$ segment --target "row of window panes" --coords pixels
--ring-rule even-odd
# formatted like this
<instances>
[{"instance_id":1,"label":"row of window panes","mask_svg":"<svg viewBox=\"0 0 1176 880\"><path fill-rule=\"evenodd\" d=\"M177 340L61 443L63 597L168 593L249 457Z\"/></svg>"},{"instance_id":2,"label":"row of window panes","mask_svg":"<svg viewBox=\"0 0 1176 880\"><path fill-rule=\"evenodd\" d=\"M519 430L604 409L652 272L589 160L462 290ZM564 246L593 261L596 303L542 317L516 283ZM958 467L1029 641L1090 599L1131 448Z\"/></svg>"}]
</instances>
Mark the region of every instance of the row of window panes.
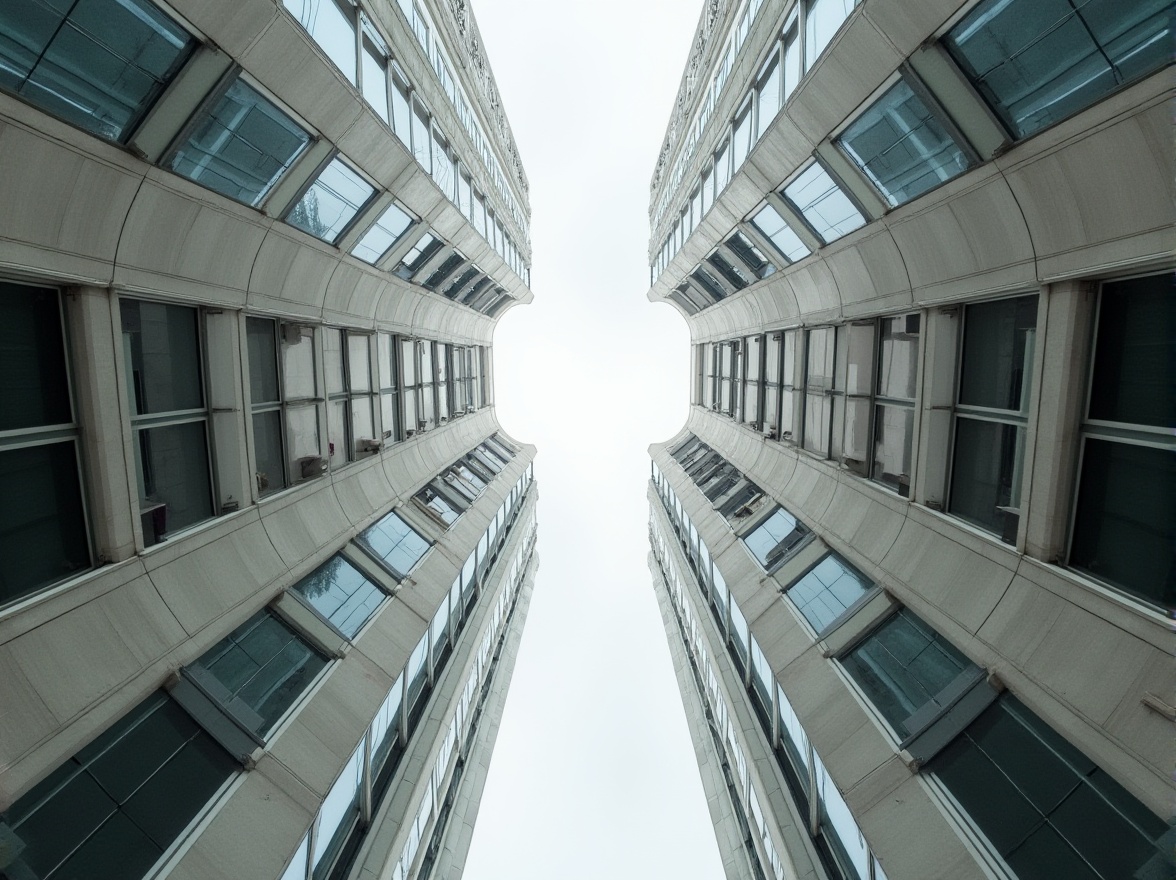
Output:
<instances>
[{"instance_id":1,"label":"row of window panes","mask_svg":"<svg viewBox=\"0 0 1176 880\"><path fill-rule=\"evenodd\" d=\"M383 121L390 127L421 166L428 171L445 195L459 208L458 179L463 176L468 183L471 176L458 159L455 151L398 63L393 59L387 43L369 18L353 5L332 0L284 0L285 9L299 22ZM521 278L525 274L521 256L498 220L492 217L477 230ZM362 50L357 58L357 30L362 36ZM491 171L492 178L498 172L496 164ZM475 217L463 209L473 223ZM505 199L513 205L513 196ZM483 194L475 196L485 201Z\"/></svg>"},{"instance_id":2,"label":"row of window panes","mask_svg":"<svg viewBox=\"0 0 1176 880\"><path fill-rule=\"evenodd\" d=\"M714 108L719 102L721 94L740 51L762 6L762 0L750 0L733 23L725 39L725 46L709 76L703 79L706 89L697 113L689 125L682 129L683 145L678 151L674 166L668 176L669 182L663 189L663 195L654 214L652 227L656 229L681 181L699 142L703 139ZM680 124L675 120L662 151L668 153L679 134ZM698 77L696 73L685 85L686 93L682 100L689 101L698 83Z\"/></svg>"},{"instance_id":3,"label":"row of window panes","mask_svg":"<svg viewBox=\"0 0 1176 880\"><path fill-rule=\"evenodd\" d=\"M799 765L780 761L803 816L811 799L815 796L820 818L815 827L810 829L819 854L831 875L852 880L886 876L873 856L855 820L804 733L773 676L771 670L735 599L729 594L723 578L681 506L655 465L654 479L674 527L679 531L682 547L695 572L704 602L709 605L737 670L752 698L751 702L778 757L784 751L801 759ZM670 544L654 521L653 526L654 546L684 631L691 636L686 641L698 657L706 658L705 642L693 603L682 586L682 581L668 549ZM777 711L791 723L779 724L781 743L773 742L772 719ZM711 687L717 692L717 684L711 681ZM779 708L773 706L774 697Z\"/></svg>"},{"instance_id":4,"label":"row of window panes","mask_svg":"<svg viewBox=\"0 0 1176 880\"><path fill-rule=\"evenodd\" d=\"M486 349L395 336L283 323L274 318L245 317L254 473L260 497L373 453L386 444L487 404ZM0 393L0 488L9 502L0 529L0 604L12 601L94 566L81 464L81 435L72 394L63 302L58 290L0 281L0 360L11 379ZM206 359L210 333L225 342L232 333L223 322L236 316L203 315L198 308L123 297L119 304L139 512L146 547L216 515L210 368Z\"/></svg>"},{"instance_id":5,"label":"row of window panes","mask_svg":"<svg viewBox=\"0 0 1176 880\"><path fill-rule=\"evenodd\" d=\"M176 686L152 695L3 812L0 819L19 842L16 862L6 863L6 869L52 880L83 873L92 878L131 878L145 875L257 749L267 747L270 735L329 664L329 659L315 644L315 638L285 620L278 603L256 614L182 670ZM287 594L314 611L325 627L351 640L388 597L369 577L338 554L290 588ZM383 567L403 579L430 546L392 511L359 537L361 546L374 542L373 533L400 535L397 551ZM327 874L316 869L340 852L338 828L344 825L349 809L335 784L320 813L331 828L320 824L312 857L317 879ZM450 632L472 602L473 588L468 586L469 597L450 613L451 593L423 639L435 664ZM496 517L502 544L532 471L528 469ZM353 756L340 778L356 781L361 769Z\"/></svg>"},{"instance_id":6,"label":"row of window panes","mask_svg":"<svg viewBox=\"0 0 1176 880\"><path fill-rule=\"evenodd\" d=\"M286 880L318 880L343 874L358 851L377 809L392 789L391 783L407 744L422 719L428 699L478 598L482 595L486 576L509 532L530 478L530 469L520 479L498 513L502 523L499 540L492 545L480 544L468 559L444 600L439 606L360 743L328 793L307 835L296 849L282 877ZM512 561L507 587L490 615L472 677L476 681L487 671L489 650L501 628L504 614L519 583L530 547L521 544ZM446 767L463 725L474 688L467 682L457 714L451 719L450 734L442 751ZM444 771L431 775L423 803L429 806L428 820ZM523 527L529 535L533 530L533 515ZM314 840L313 852L307 840Z\"/></svg>"},{"instance_id":7,"label":"row of window panes","mask_svg":"<svg viewBox=\"0 0 1176 880\"><path fill-rule=\"evenodd\" d=\"M514 454L505 443L496 437L487 439L475 449L446 469L418 492L414 497L418 505L446 529L464 513L485 487L506 465Z\"/></svg>"},{"instance_id":8,"label":"row of window panes","mask_svg":"<svg viewBox=\"0 0 1176 880\"><path fill-rule=\"evenodd\" d=\"M761 138L794 91L804 73L809 69L853 10L856 0L809 0L794 5L776 41L759 70L691 193L674 229L664 243L653 266L651 282L656 280L744 163L756 142ZM658 229L667 208L676 195L685 170L693 160L695 144L702 140L730 63L720 69L722 82L716 74L715 88L706 96L683 149L679 154L658 210L653 216L652 229ZM800 25L800 13L803 8L805 23Z\"/></svg>"},{"instance_id":9,"label":"row of window panes","mask_svg":"<svg viewBox=\"0 0 1176 880\"><path fill-rule=\"evenodd\" d=\"M1102 284L1088 383L1089 394L1082 429L1082 448L1068 558L1069 565L1158 605L1176 603L1176 587L1167 564L1176 532L1176 444L1176 396L1165 364L1176 361L1176 307L1171 273ZM909 498L914 461L921 316L915 313L838 326L786 331L704 346L695 399L772 437L794 443ZM1021 505L1036 336L1037 297L1033 295L965 305L960 334L946 511L1011 543L1016 541Z\"/></svg>"},{"instance_id":10,"label":"row of window panes","mask_svg":"<svg viewBox=\"0 0 1176 880\"><path fill-rule=\"evenodd\" d=\"M471 109L462 86L451 74L452 65L447 58L439 40L429 38L434 31L431 20L426 10L411 0L398 0L399 6L433 67L444 90L454 107L460 120L478 151L491 178L511 212L525 241L529 242L529 221L519 206L475 114Z\"/></svg>"},{"instance_id":11,"label":"row of window panes","mask_svg":"<svg viewBox=\"0 0 1176 880\"><path fill-rule=\"evenodd\" d=\"M1146 75L1169 61L1170 27L1166 3L1157 1L1102 10L1038 7L1026 0L1011 3L985 0L944 36L943 45L1015 139L1020 140L1098 100L1124 84ZM973 167L980 158L958 133L948 117L922 85L907 71L833 140L891 208L904 203ZM811 232L826 244L865 224L867 219L818 162L811 163L778 193L804 220ZM747 155L746 137L759 138L767 123L740 128L743 117L737 113L730 138L715 152L715 164L704 175L651 268L651 284L661 274ZM751 88L739 114L770 121L801 75L794 16L785 27L783 62L772 54ZM808 256L808 249L770 204L749 219L789 262ZM850 0L822 0L809 8L810 30L822 49L851 10ZM1056 50L1065 62L1046 63Z\"/></svg>"},{"instance_id":12,"label":"row of window panes","mask_svg":"<svg viewBox=\"0 0 1176 880\"><path fill-rule=\"evenodd\" d=\"M926 768L940 778L1018 877L1046 880L1064 865L1067 875L1105 879L1133 875L1150 862L1159 863L1154 844L1168 826L1010 694L999 697L984 684L984 672L911 612L901 607L852 644L838 660L891 727L897 747L913 749ZM785 593L819 637L840 625L853 626L853 615L878 588L837 554L830 552L784 587ZM766 731L771 729L772 672L731 597L727 620L715 609L720 628L729 629L735 664L745 671ZM703 564L712 564L699 539L696 549L675 518L680 505L670 503L673 493L655 465L654 479L707 595L708 579L701 576ZM789 731L800 725L780 690L780 730ZM669 561L665 539L654 524L656 543L662 559ZM1108 848L1101 843L1108 835L1117 842ZM787 752L796 757L798 743ZM716 567L711 578L720 580Z\"/></svg>"},{"instance_id":13,"label":"row of window panes","mask_svg":"<svg viewBox=\"0 0 1176 880\"><path fill-rule=\"evenodd\" d=\"M196 38L146 0L100 0L52 12L34 0L17 0L0 11L0 86L102 137L124 143L197 47ZM257 207L312 141L312 133L238 74L207 96L160 163L163 167L237 201ZM286 222L334 245L376 195L376 187L342 157L332 157L285 216ZM379 243L391 247L385 227L397 227L403 212L393 206L368 230L355 252L367 260ZM479 231L521 276L525 268L516 249L495 220L484 218ZM313 22L336 53L345 43L334 30L339 9L329 0L314 6ZM457 203L456 184L446 190Z\"/></svg>"},{"instance_id":14,"label":"row of window panes","mask_svg":"<svg viewBox=\"0 0 1176 880\"><path fill-rule=\"evenodd\" d=\"M19 860L6 870L26 869L47 880L72 876L81 869L89 877L142 877L257 748L266 746L273 731L324 670L330 660L307 635L283 618L278 603L257 613L181 671L179 682L167 692L157 692L15 803L0 818L21 843ZM317 614L325 627L351 640L388 596L370 578L338 554L288 589L288 594ZM403 561L407 573L429 547L420 536L412 558ZM393 512L383 520L394 519L411 532Z\"/></svg>"}]
</instances>

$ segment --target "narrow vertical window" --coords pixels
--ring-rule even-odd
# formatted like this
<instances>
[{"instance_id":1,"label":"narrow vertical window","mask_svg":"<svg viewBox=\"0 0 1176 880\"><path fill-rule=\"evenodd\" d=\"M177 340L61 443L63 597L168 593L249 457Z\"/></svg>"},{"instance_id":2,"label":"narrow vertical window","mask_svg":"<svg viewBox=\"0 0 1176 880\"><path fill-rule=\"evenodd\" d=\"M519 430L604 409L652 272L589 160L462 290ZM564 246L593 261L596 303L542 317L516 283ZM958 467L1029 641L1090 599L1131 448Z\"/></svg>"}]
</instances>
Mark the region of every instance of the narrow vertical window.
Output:
<instances>
[{"instance_id":1,"label":"narrow vertical window","mask_svg":"<svg viewBox=\"0 0 1176 880\"><path fill-rule=\"evenodd\" d=\"M896 491L901 497L909 497L913 469L912 450L920 333L920 314L910 314L880 319L879 333L871 479Z\"/></svg>"},{"instance_id":2,"label":"narrow vertical window","mask_svg":"<svg viewBox=\"0 0 1176 880\"><path fill-rule=\"evenodd\" d=\"M121 321L128 394L132 407L131 419L140 510L145 544L149 547L175 531L213 517L213 491L209 455L208 414L204 383L198 309L138 300L122 300Z\"/></svg>"},{"instance_id":3,"label":"narrow vertical window","mask_svg":"<svg viewBox=\"0 0 1176 880\"><path fill-rule=\"evenodd\" d=\"M948 511L986 530L996 533L1005 543L1015 544L1019 520L1024 450L1036 332L1037 297L1033 295L965 307L960 377L955 412L955 436Z\"/></svg>"},{"instance_id":4,"label":"narrow vertical window","mask_svg":"<svg viewBox=\"0 0 1176 880\"><path fill-rule=\"evenodd\" d=\"M7 378L0 385L0 494L5 500L0 511L0 605L91 567L91 555L84 510L78 455L78 430L71 400L60 294L57 290L0 282L0 373Z\"/></svg>"},{"instance_id":5,"label":"narrow vertical window","mask_svg":"<svg viewBox=\"0 0 1176 880\"><path fill-rule=\"evenodd\" d=\"M830 452L832 424L832 394L834 387L835 330L832 326L806 331L806 356L803 447L827 457Z\"/></svg>"}]
</instances>

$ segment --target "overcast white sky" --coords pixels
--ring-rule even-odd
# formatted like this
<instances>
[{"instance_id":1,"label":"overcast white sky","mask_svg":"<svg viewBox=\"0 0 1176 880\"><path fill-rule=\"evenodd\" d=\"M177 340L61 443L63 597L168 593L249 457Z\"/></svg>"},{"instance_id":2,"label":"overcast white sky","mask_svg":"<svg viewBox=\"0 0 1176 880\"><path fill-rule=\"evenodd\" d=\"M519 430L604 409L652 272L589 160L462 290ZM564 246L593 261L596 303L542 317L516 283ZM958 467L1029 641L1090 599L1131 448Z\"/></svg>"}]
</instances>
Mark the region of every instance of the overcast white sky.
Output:
<instances>
[{"instance_id":1,"label":"overcast white sky","mask_svg":"<svg viewBox=\"0 0 1176 880\"><path fill-rule=\"evenodd\" d=\"M595 0L589 4L543 0L473 0L473 7L531 185L534 304L508 312L495 337L496 394L501 424L514 438L537 445L541 565L466 870L466 880L617 880L659 878L714 880L723 874L646 562L648 445L676 434L687 418L688 332L675 310L646 301L649 181L701 9L701 0Z\"/></svg>"}]
</instances>

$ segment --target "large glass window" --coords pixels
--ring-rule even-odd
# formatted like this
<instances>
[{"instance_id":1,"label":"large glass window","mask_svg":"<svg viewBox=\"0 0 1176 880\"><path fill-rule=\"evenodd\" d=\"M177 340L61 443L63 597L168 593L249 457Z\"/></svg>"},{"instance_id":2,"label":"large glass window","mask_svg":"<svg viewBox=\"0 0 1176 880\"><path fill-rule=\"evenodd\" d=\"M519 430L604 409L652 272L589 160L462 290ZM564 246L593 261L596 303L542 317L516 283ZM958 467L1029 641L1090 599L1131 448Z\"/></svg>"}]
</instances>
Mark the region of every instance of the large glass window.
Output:
<instances>
[{"instance_id":1,"label":"large glass window","mask_svg":"<svg viewBox=\"0 0 1176 880\"><path fill-rule=\"evenodd\" d=\"M1037 296L1029 296L971 305L965 308L959 388L955 422L955 440L948 511L999 536L1007 543L1015 543L1019 519L1022 469L1036 330Z\"/></svg>"},{"instance_id":2,"label":"large glass window","mask_svg":"<svg viewBox=\"0 0 1176 880\"><path fill-rule=\"evenodd\" d=\"M214 515L208 431L208 413L205 395L198 310L184 306L124 299L121 304L121 318L128 396L132 405L131 421L136 457L136 472L144 541L150 547L172 532L195 524Z\"/></svg>"},{"instance_id":3,"label":"large glass window","mask_svg":"<svg viewBox=\"0 0 1176 880\"><path fill-rule=\"evenodd\" d=\"M5 875L57 880L80 877L90 880L123 880L145 876L237 768L237 763L168 696L157 692L76 754L6 810L0 818L12 837Z\"/></svg>"},{"instance_id":4,"label":"large glass window","mask_svg":"<svg viewBox=\"0 0 1176 880\"><path fill-rule=\"evenodd\" d=\"M876 393L874 413L873 456L870 474L873 480L889 487L904 497L909 497L911 477L913 472L912 449L920 332L920 314L909 314L881 319L879 329Z\"/></svg>"},{"instance_id":5,"label":"large glass window","mask_svg":"<svg viewBox=\"0 0 1176 880\"><path fill-rule=\"evenodd\" d=\"M805 69L810 68L828 45L843 23L853 11L855 0L809 0L805 24Z\"/></svg>"},{"instance_id":6,"label":"large glass window","mask_svg":"<svg viewBox=\"0 0 1176 880\"><path fill-rule=\"evenodd\" d=\"M1176 387L1176 295L1171 274L1105 283L1101 291L1087 414L1082 433L1082 456L1069 564L1165 608L1176 604Z\"/></svg>"},{"instance_id":7,"label":"large glass window","mask_svg":"<svg viewBox=\"0 0 1176 880\"><path fill-rule=\"evenodd\" d=\"M246 204L256 206L311 141L309 134L255 89L238 77L223 94L198 111L185 136L166 164L169 169L215 191Z\"/></svg>"},{"instance_id":8,"label":"large glass window","mask_svg":"<svg viewBox=\"0 0 1176 880\"><path fill-rule=\"evenodd\" d=\"M792 203L820 238L827 244L865 225L865 219L847 196L819 163L813 162L792 182L784 188L783 193Z\"/></svg>"},{"instance_id":9,"label":"large glass window","mask_svg":"<svg viewBox=\"0 0 1176 880\"><path fill-rule=\"evenodd\" d=\"M365 743L361 742L330 789L319 811L318 824L311 860L313 880L325 880L334 864L349 834L360 817L360 795L364 785L364 759Z\"/></svg>"},{"instance_id":10,"label":"large glass window","mask_svg":"<svg viewBox=\"0 0 1176 880\"><path fill-rule=\"evenodd\" d=\"M832 395L835 380L834 359L836 343L836 331L832 326L807 331L804 412L804 428L803 447L824 456L829 456L831 445L833 401Z\"/></svg>"},{"instance_id":11,"label":"large glass window","mask_svg":"<svg viewBox=\"0 0 1176 880\"><path fill-rule=\"evenodd\" d=\"M118 141L124 141L189 56L196 42L186 31L146 0L8 0L0 5L0 87L17 94L41 108L99 136Z\"/></svg>"},{"instance_id":12,"label":"large glass window","mask_svg":"<svg viewBox=\"0 0 1176 880\"><path fill-rule=\"evenodd\" d=\"M430 547L429 543L393 511L389 513L376 523L359 535L358 542L386 567L394 577L404 580Z\"/></svg>"},{"instance_id":13,"label":"large glass window","mask_svg":"<svg viewBox=\"0 0 1176 880\"><path fill-rule=\"evenodd\" d=\"M911 88L905 80L900 80L850 125L838 139L839 144L894 207L966 171L969 165L968 157L946 128L940 118Z\"/></svg>"},{"instance_id":14,"label":"large glass window","mask_svg":"<svg viewBox=\"0 0 1176 880\"><path fill-rule=\"evenodd\" d=\"M389 112L389 82L388 71L389 53L382 39L365 16L360 15L363 28L362 53L361 57L362 95L368 104L386 124L392 124Z\"/></svg>"},{"instance_id":15,"label":"large glass window","mask_svg":"<svg viewBox=\"0 0 1176 880\"><path fill-rule=\"evenodd\" d=\"M777 506L764 520L761 524L742 538L748 549L764 569L769 572L776 571L799 546L801 541L809 534L807 529L783 507Z\"/></svg>"},{"instance_id":16,"label":"large glass window","mask_svg":"<svg viewBox=\"0 0 1176 880\"><path fill-rule=\"evenodd\" d=\"M880 626L842 659L844 667L902 740L918 730L907 723L920 710L933 703L941 709L949 708L950 700L936 699L960 674L975 666L951 644L904 607Z\"/></svg>"},{"instance_id":17,"label":"large glass window","mask_svg":"<svg viewBox=\"0 0 1176 880\"><path fill-rule=\"evenodd\" d=\"M326 664L327 660L269 611L262 611L255 615L185 669L238 723L258 736L265 737L295 700L303 693Z\"/></svg>"},{"instance_id":18,"label":"large glass window","mask_svg":"<svg viewBox=\"0 0 1176 880\"><path fill-rule=\"evenodd\" d=\"M1153 869L1162 877L1159 839L1169 827L1087 757L1038 718L1011 694L1005 694L988 708L925 767L939 777L1020 880L1052 880L1059 877L1094 880L1148 876Z\"/></svg>"},{"instance_id":19,"label":"large glass window","mask_svg":"<svg viewBox=\"0 0 1176 880\"><path fill-rule=\"evenodd\" d=\"M756 139L761 138L775 117L781 105L782 72L779 61L779 51L774 51L768 58L758 76L756 87Z\"/></svg>"},{"instance_id":20,"label":"large glass window","mask_svg":"<svg viewBox=\"0 0 1176 880\"><path fill-rule=\"evenodd\" d=\"M386 597L378 587L342 556L336 555L291 588L347 638L352 638Z\"/></svg>"},{"instance_id":21,"label":"large glass window","mask_svg":"<svg viewBox=\"0 0 1176 880\"><path fill-rule=\"evenodd\" d=\"M1062 0L983 0L944 37L945 46L967 76L1016 138L1023 138L1091 104L1122 85L1139 78L1171 61L1171 4L1166 0L1140 0L1128 3L1117 0L1089 0L1080 4Z\"/></svg>"},{"instance_id":22,"label":"large glass window","mask_svg":"<svg viewBox=\"0 0 1176 880\"><path fill-rule=\"evenodd\" d=\"M842 616L851 606L874 587L871 581L835 554L830 553L787 588L787 596L819 635Z\"/></svg>"},{"instance_id":23,"label":"large glass window","mask_svg":"<svg viewBox=\"0 0 1176 880\"><path fill-rule=\"evenodd\" d=\"M336 158L323 169L315 180L286 216L286 222L326 242L334 244L360 210L374 194L374 188L340 158Z\"/></svg>"},{"instance_id":24,"label":"large glass window","mask_svg":"<svg viewBox=\"0 0 1176 880\"><path fill-rule=\"evenodd\" d=\"M372 378L370 349L372 336L363 332L329 329L324 334L326 341L324 356L327 384L329 454L332 467L339 466L379 450L379 442L376 438L375 415L375 390Z\"/></svg>"},{"instance_id":25,"label":"large glass window","mask_svg":"<svg viewBox=\"0 0 1176 880\"><path fill-rule=\"evenodd\" d=\"M90 567L91 559L78 461L77 432L70 392L60 296L56 290L0 282L0 374L6 378L0 385L0 494L5 500L0 506L0 605Z\"/></svg>"},{"instance_id":26,"label":"large glass window","mask_svg":"<svg viewBox=\"0 0 1176 880\"><path fill-rule=\"evenodd\" d=\"M765 205L750 221L762 235L770 241L790 264L807 256L812 252L771 205Z\"/></svg>"},{"instance_id":27,"label":"large glass window","mask_svg":"<svg viewBox=\"0 0 1176 880\"><path fill-rule=\"evenodd\" d=\"M349 5L344 6L333 0L283 0L285 7L294 16L331 60L344 74L352 84L356 84L356 46L354 8Z\"/></svg>"},{"instance_id":28,"label":"large glass window","mask_svg":"<svg viewBox=\"0 0 1176 880\"><path fill-rule=\"evenodd\" d=\"M368 229L351 250L351 254L371 264L376 264L413 224L413 218L393 202L381 214L372 226Z\"/></svg>"}]
</instances>

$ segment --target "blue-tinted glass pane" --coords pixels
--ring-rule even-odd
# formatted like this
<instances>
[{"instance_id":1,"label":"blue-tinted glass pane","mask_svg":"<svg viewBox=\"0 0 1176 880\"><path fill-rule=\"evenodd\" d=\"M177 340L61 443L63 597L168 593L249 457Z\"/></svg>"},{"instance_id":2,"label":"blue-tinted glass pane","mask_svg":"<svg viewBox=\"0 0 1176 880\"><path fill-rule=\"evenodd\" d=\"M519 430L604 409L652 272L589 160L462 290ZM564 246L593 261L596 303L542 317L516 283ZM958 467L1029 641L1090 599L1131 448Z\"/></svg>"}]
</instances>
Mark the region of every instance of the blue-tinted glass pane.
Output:
<instances>
[{"instance_id":1,"label":"blue-tinted glass pane","mask_svg":"<svg viewBox=\"0 0 1176 880\"><path fill-rule=\"evenodd\" d=\"M924 103L904 81L900 81L850 125L839 139L840 144L893 206L900 204L967 170L968 161L963 152Z\"/></svg>"},{"instance_id":2,"label":"blue-tinted glass pane","mask_svg":"<svg viewBox=\"0 0 1176 880\"><path fill-rule=\"evenodd\" d=\"M326 663L325 659L267 610L252 618L207 652L194 664L211 674L231 696L240 699L259 715L259 722L251 728L259 735L265 735L293 702L298 698Z\"/></svg>"},{"instance_id":3,"label":"blue-tinted glass pane","mask_svg":"<svg viewBox=\"0 0 1176 880\"><path fill-rule=\"evenodd\" d=\"M346 14L335 0L283 0L285 6L294 15L331 60L345 75L353 85L356 81L356 58L354 13L349 10Z\"/></svg>"},{"instance_id":4,"label":"blue-tinted glass pane","mask_svg":"<svg viewBox=\"0 0 1176 880\"><path fill-rule=\"evenodd\" d=\"M17 92L47 110L100 136L120 140L148 108L189 53L194 42L184 30L149 3L138 0L80 0L72 6L58 0L8 0L0 11L0 85Z\"/></svg>"},{"instance_id":5,"label":"blue-tinted glass pane","mask_svg":"<svg viewBox=\"0 0 1176 880\"><path fill-rule=\"evenodd\" d=\"M772 243L789 262L793 262L811 254L810 250L783 219L776 210L767 204L752 218L752 222L765 237L769 239Z\"/></svg>"},{"instance_id":6,"label":"blue-tinted glass pane","mask_svg":"<svg viewBox=\"0 0 1176 880\"><path fill-rule=\"evenodd\" d=\"M744 542L755 557L765 569L770 569L779 563L802 536L804 529L791 514L782 507L778 507L772 515L761 525L746 536Z\"/></svg>"},{"instance_id":7,"label":"blue-tinted glass pane","mask_svg":"<svg viewBox=\"0 0 1176 880\"><path fill-rule=\"evenodd\" d=\"M250 205L257 205L309 142L309 135L280 110L239 78L229 88L221 99L201 112L188 137L175 152L168 163L170 169L224 195Z\"/></svg>"},{"instance_id":8,"label":"blue-tinted glass pane","mask_svg":"<svg viewBox=\"0 0 1176 880\"><path fill-rule=\"evenodd\" d=\"M372 264L376 263L412 224L412 219L395 204L391 204L355 245L351 251L352 255Z\"/></svg>"},{"instance_id":9,"label":"blue-tinted glass pane","mask_svg":"<svg viewBox=\"0 0 1176 880\"><path fill-rule=\"evenodd\" d=\"M0 427L2 431L70 423L72 419L58 294L54 290L0 282L0 374L5 378L0 384Z\"/></svg>"},{"instance_id":10,"label":"blue-tinted glass pane","mask_svg":"<svg viewBox=\"0 0 1176 880\"><path fill-rule=\"evenodd\" d=\"M394 575L401 578L405 577L429 548L429 543L417 533L393 511L360 535L360 540L380 559L386 564Z\"/></svg>"},{"instance_id":11,"label":"blue-tinted glass pane","mask_svg":"<svg viewBox=\"0 0 1176 880\"><path fill-rule=\"evenodd\" d=\"M291 588L301 595L324 617L348 638L353 636L382 602L385 596L381 590L341 556L336 556Z\"/></svg>"},{"instance_id":12,"label":"blue-tinted glass pane","mask_svg":"<svg viewBox=\"0 0 1176 880\"><path fill-rule=\"evenodd\" d=\"M854 7L854 0L810 0L805 21L806 36L805 47L805 68L809 68L824 50Z\"/></svg>"},{"instance_id":13,"label":"blue-tinted glass pane","mask_svg":"<svg viewBox=\"0 0 1176 880\"><path fill-rule=\"evenodd\" d=\"M900 736L909 733L904 723L915 712L934 698L964 670L973 664L937 633L904 608L887 621L842 660L847 671Z\"/></svg>"},{"instance_id":14,"label":"blue-tinted glass pane","mask_svg":"<svg viewBox=\"0 0 1176 880\"><path fill-rule=\"evenodd\" d=\"M784 189L784 194L804 217L819 237L827 243L837 239L864 225L865 220L842 190L836 185L822 166L814 162Z\"/></svg>"},{"instance_id":15,"label":"blue-tinted glass pane","mask_svg":"<svg viewBox=\"0 0 1176 880\"><path fill-rule=\"evenodd\" d=\"M1027 136L1091 104L1119 86L1166 63L1171 58L1170 3L1160 0L1127 3L1120 0L1090 0L1084 4L1059 0L985 0L949 32L943 41L960 66L1018 139Z\"/></svg>"},{"instance_id":16,"label":"blue-tinted glass pane","mask_svg":"<svg viewBox=\"0 0 1176 880\"><path fill-rule=\"evenodd\" d=\"M870 581L835 555L828 555L812 569L792 585L788 591L789 598L817 632L821 632L873 586Z\"/></svg>"},{"instance_id":17,"label":"blue-tinted glass pane","mask_svg":"<svg viewBox=\"0 0 1176 880\"><path fill-rule=\"evenodd\" d=\"M336 158L323 170L315 181L286 217L288 223L326 242L333 243L375 191L368 183L340 159Z\"/></svg>"}]
</instances>

